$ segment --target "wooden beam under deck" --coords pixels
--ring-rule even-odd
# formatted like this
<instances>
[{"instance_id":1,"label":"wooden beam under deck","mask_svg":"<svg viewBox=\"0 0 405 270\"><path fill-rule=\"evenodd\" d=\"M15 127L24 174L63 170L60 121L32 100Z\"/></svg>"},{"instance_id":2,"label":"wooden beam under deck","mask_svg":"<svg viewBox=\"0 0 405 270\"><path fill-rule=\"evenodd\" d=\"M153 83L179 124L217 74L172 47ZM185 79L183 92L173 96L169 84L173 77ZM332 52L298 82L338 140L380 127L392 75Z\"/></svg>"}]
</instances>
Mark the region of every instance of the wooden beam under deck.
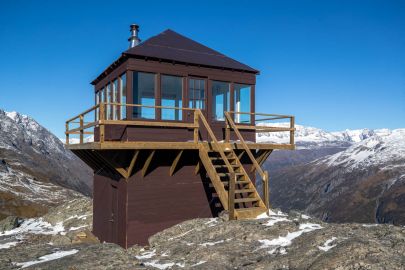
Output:
<instances>
[{"instance_id":1,"label":"wooden beam under deck","mask_svg":"<svg viewBox=\"0 0 405 270\"><path fill-rule=\"evenodd\" d=\"M70 144L66 147L71 150L109 150L121 150L129 149L138 150L146 149L165 150L175 149L182 150L198 150L201 143L205 146L209 146L209 142L202 142L198 143L190 142L126 142L117 142L107 141L102 143L98 142L91 142L79 144ZM247 142L246 144L250 149L265 150L273 150L277 149L284 150L294 150L296 145L286 144L279 144L257 143L251 143ZM243 150L242 144L237 142L231 142L227 143L219 142L219 145L223 146L223 148L231 148L236 150L238 149Z\"/></svg>"}]
</instances>

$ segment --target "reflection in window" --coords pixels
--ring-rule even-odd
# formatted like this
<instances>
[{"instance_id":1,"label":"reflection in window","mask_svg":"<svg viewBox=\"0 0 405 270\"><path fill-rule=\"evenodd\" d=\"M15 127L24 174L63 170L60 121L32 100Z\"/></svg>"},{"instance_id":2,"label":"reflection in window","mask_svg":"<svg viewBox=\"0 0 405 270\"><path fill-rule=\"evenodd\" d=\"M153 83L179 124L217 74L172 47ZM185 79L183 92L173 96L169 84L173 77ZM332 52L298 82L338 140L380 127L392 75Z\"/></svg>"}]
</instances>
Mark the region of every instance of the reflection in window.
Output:
<instances>
[{"instance_id":1,"label":"reflection in window","mask_svg":"<svg viewBox=\"0 0 405 270\"><path fill-rule=\"evenodd\" d=\"M212 90L213 106L212 104L213 112L212 110L213 114L215 120L223 121L225 120L224 115L224 111L229 111L230 109L230 84L226 82L212 81Z\"/></svg>"},{"instance_id":2,"label":"reflection in window","mask_svg":"<svg viewBox=\"0 0 405 270\"><path fill-rule=\"evenodd\" d=\"M122 104L126 104L126 74L124 73L120 78L120 91L119 89L120 97L120 103ZM126 105L122 106L120 106L120 119L126 119Z\"/></svg>"},{"instance_id":3,"label":"reflection in window","mask_svg":"<svg viewBox=\"0 0 405 270\"><path fill-rule=\"evenodd\" d=\"M149 106L155 106L155 74L153 73L133 72L133 104L139 104ZM133 117L138 118L155 119L155 108L139 107L133 107Z\"/></svg>"},{"instance_id":4,"label":"reflection in window","mask_svg":"<svg viewBox=\"0 0 405 270\"><path fill-rule=\"evenodd\" d=\"M175 107L182 107L182 77L163 75L161 77L161 102L162 106ZM162 120L182 120L182 110L170 109L162 109Z\"/></svg>"},{"instance_id":5,"label":"reflection in window","mask_svg":"<svg viewBox=\"0 0 405 270\"><path fill-rule=\"evenodd\" d=\"M251 85L234 84L234 104L235 112L248 112L249 113L251 112ZM235 116L235 122L238 123L250 123L251 118L250 114L238 114L236 113Z\"/></svg>"},{"instance_id":6,"label":"reflection in window","mask_svg":"<svg viewBox=\"0 0 405 270\"><path fill-rule=\"evenodd\" d=\"M115 79L112 84L112 103L118 103L118 81L119 80ZM113 105L111 106L112 110L112 118L113 120L117 120L118 114L118 109L119 109L117 105Z\"/></svg>"},{"instance_id":7,"label":"reflection in window","mask_svg":"<svg viewBox=\"0 0 405 270\"><path fill-rule=\"evenodd\" d=\"M102 90L98 90L100 91L96 92L95 98L96 100L96 105L100 104L101 100L101 96ZM96 108L95 116L95 120L98 121L99 119L99 107Z\"/></svg>"},{"instance_id":8,"label":"reflection in window","mask_svg":"<svg viewBox=\"0 0 405 270\"><path fill-rule=\"evenodd\" d=\"M201 79L189 79L189 108L201 109L205 109L205 80Z\"/></svg>"},{"instance_id":9,"label":"reflection in window","mask_svg":"<svg viewBox=\"0 0 405 270\"><path fill-rule=\"evenodd\" d=\"M106 107L107 115L107 120L108 120L112 119L111 115L111 111L112 113L110 102L111 104L111 84L109 84L108 83L107 88L106 94L107 100L106 102L109 104Z\"/></svg>"}]
</instances>

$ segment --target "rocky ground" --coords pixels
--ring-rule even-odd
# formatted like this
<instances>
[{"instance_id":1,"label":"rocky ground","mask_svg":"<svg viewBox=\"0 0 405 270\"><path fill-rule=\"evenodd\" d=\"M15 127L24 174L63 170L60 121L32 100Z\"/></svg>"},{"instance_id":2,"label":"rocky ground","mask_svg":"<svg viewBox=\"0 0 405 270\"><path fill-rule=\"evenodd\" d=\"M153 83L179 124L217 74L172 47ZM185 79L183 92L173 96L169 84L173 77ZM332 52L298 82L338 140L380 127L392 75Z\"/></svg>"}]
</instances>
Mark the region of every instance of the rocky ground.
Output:
<instances>
[{"instance_id":1,"label":"rocky ground","mask_svg":"<svg viewBox=\"0 0 405 270\"><path fill-rule=\"evenodd\" d=\"M339 224L328 224L293 211L288 215L279 212L253 220L241 221L225 221L219 218L213 219L194 219L175 226L150 237L150 246L146 247L135 246L127 250L113 244L101 243L91 234L92 208L91 201L84 197L69 202L55 208L41 218L22 220L10 217L0 223L0 269L159 269L404 269L405 262L405 228L391 225Z\"/></svg>"}]
</instances>

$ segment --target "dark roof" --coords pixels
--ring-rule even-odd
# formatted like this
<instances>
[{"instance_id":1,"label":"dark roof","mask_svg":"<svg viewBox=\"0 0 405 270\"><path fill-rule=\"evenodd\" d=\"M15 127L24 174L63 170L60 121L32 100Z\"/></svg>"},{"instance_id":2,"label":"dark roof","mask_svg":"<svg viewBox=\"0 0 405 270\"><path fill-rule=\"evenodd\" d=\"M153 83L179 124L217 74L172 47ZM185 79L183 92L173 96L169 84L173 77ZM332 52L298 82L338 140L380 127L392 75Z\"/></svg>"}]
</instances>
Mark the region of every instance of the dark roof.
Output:
<instances>
[{"instance_id":1,"label":"dark roof","mask_svg":"<svg viewBox=\"0 0 405 270\"><path fill-rule=\"evenodd\" d=\"M120 58L111 65L96 79L91 83L94 84L100 80L113 69L128 57L133 57L154 59L162 61L167 61L195 65L217 68L234 70L255 73L259 73L259 71L224 55L199 43L168 29L161 33L148 39L136 46L125 51Z\"/></svg>"},{"instance_id":2,"label":"dark roof","mask_svg":"<svg viewBox=\"0 0 405 270\"><path fill-rule=\"evenodd\" d=\"M124 54L147 57L162 59L185 63L207 66L214 67L231 69L258 73L258 71L246 65L228 57L222 54L199 43L198 43L169 29L155 36L150 38L136 46L127 50Z\"/></svg>"}]
</instances>

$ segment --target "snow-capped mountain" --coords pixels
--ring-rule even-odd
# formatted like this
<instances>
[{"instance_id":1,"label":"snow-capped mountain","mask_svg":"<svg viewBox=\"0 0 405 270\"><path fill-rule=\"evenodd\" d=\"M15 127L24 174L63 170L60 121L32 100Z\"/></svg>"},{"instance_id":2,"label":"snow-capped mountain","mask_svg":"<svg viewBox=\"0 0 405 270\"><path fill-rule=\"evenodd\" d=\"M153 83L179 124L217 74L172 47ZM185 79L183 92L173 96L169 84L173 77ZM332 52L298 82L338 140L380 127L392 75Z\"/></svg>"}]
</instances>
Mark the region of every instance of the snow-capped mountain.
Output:
<instances>
[{"instance_id":1,"label":"snow-capped mountain","mask_svg":"<svg viewBox=\"0 0 405 270\"><path fill-rule=\"evenodd\" d=\"M398 224L405 224L405 201L401 199L405 191L405 129L390 130L386 129L372 130L347 130L340 132L326 132L319 129L299 126L297 130L297 138L298 150L278 152L273 153L265 165L272 177L271 186L273 193L271 197L273 204L285 210L294 209L304 210L325 220L339 222L386 222ZM280 137L269 135L272 140L281 139Z\"/></svg>"},{"instance_id":2,"label":"snow-capped mountain","mask_svg":"<svg viewBox=\"0 0 405 270\"><path fill-rule=\"evenodd\" d=\"M311 148L319 148L327 146L348 146L354 143L359 142L375 135L384 134L390 131L386 129L369 130L371 129L348 130L333 132L328 132L318 128L299 125L295 125L296 130L295 133L295 142L298 149ZM289 132L264 132L262 133L258 133L256 138L257 142L270 143L289 143ZM286 123L272 123L271 127L287 127ZM266 124L260 124L266 127Z\"/></svg>"},{"instance_id":3,"label":"snow-capped mountain","mask_svg":"<svg viewBox=\"0 0 405 270\"><path fill-rule=\"evenodd\" d=\"M73 155L70 151L65 149L63 143L55 136L30 117L16 112L6 112L0 109L0 198L2 202L0 209L0 217L10 215L34 216L45 212L48 207L68 198L75 197L75 190L87 195L91 195L91 172L86 165Z\"/></svg>"}]
</instances>

